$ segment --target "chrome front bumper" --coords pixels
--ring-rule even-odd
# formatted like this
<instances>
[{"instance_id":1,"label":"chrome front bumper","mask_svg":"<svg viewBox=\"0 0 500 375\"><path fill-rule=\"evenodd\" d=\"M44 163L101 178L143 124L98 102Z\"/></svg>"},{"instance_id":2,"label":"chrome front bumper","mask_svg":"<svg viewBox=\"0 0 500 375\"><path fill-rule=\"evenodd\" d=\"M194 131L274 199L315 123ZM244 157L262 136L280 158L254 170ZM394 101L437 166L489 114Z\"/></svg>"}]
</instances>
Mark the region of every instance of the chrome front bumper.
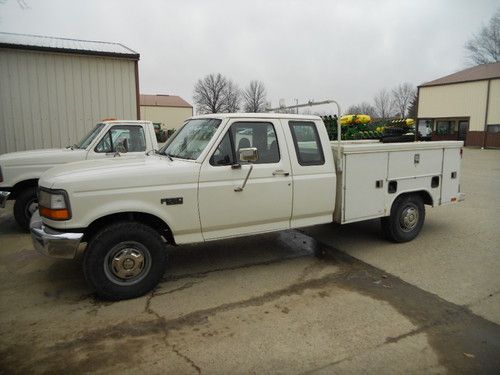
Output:
<instances>
[{"instance_id":1,"label":"chrome front bumper","mask_svg":"<svg viewBox=\"0 0 500 375\"><path fill-rule=\"evenodd\" d=\"M42 221L37 209L32 215L30 223L30 229L32 241L35 248L39 253L49 256L58 258L71 259L76 258L77 250L83 236L83 233L73 233L59 232L45 226Z\"/></svg>"},{"instance_id":2,"label":"chrome front bumper","mask_svg":"<svg viewBox=\"0 0 500 375\"><path fill-rule=\"evenodd\" d=\"M7 191L0 191L0 208L4 208L7 200L9 196L11 193Z\"/></svg>"}]
</instances>

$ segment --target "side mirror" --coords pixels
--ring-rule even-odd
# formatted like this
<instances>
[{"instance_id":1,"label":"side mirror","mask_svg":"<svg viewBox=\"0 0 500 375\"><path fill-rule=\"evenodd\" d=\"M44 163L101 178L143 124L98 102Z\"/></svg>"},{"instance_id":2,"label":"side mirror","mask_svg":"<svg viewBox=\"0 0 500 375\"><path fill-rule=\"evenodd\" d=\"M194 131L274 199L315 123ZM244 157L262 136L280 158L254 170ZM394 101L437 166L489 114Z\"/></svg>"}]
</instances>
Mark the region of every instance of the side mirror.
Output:
<instances>
[{"instance_id":1,"label":"side mirror","mask_svg":"<svg viewBox=\"0 0 500 375\"><path fill-rule=\"evenodd\" d=\"M252 163L256 162L258 159L258 150L255 146L250 148L241 148L239 151L239 157L240 161L242 161Z\"/></svg>"},{"instance_id":2,"label":"side mirror","mask_svg":"<svg viewBox=\"0 0 500 375\"><path fill-rule=\"evenodd\" d=\"M126 153L128 152L128 148L127 139L123 139L123 141L119 142L116 147L116 152L120 153Z\"/></svg>"},{"instance_id":3,"label":"side mirror","mask_svg":"<svg viewBox=\"0 0 500 375\"><path fill-rule=\"evenodd\" d=\"M239 157L240 161L246 162L250 163L250 167L242 185L233 189L237 192L240 192L244 190L245 187L249 177L253 169L253 165L252 163L256 162L258 159L258 149L254 147L250 147L252 148L241 148L239 151Z\"/></svg>"}]
</instances>

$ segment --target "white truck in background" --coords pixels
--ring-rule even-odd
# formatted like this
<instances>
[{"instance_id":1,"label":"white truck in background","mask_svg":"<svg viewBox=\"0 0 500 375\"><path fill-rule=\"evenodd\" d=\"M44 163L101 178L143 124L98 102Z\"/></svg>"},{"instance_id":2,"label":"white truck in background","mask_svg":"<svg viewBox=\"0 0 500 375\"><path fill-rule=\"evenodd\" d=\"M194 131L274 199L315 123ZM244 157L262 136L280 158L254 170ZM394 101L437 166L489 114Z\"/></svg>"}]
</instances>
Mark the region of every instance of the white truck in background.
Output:
<instances>
[{"instance_id":1,"label":"white truck in background","mask_svg":"<svg viewBox=\"0 0 500 375\"><path fill-rule=\"evenodd\" d=\"M88 282L101 298L117 300L136 297L146 293L156 286L165 271L167 260L167 245L195 243L329 223L334 221L342 224L381 217L383 231L390 240L397 242L410 241L418 235L424 223L426 205L433 207L464 200L459 186L462 142L455 141L402 143L330 142L323 121L317 116L281 114L240 114L199 115L187 120L159 152L140 159L130 160L116 158L103 162L89 161L58 166L44 173L39 181L39 210L31 219L31 233L34 245L43 254L63 258L75 258L80 243L86 244L83 256L83 270Z\"/></svg>"},{"instance_id":2,"label":"white truck in background","mask_svg":"<svg viewBox=\"0 0 500 375\"><path fill-rule=\"evenodd\" d=\"M0 207L4 207L7 199L15 200L13 212L16 222L25 230L29 230L29 222L32 214L37 208L37 199L36 192L38 181L43 172L56 165L78 161L94 159L103 160L119 156L122 158L143 157L146 151L158 149L154 128L152 123L148 121L109 120L98 123L81 141L71 146L59 149L43 149L10 153L0 155Z\"/></svg>"}]
</instances>

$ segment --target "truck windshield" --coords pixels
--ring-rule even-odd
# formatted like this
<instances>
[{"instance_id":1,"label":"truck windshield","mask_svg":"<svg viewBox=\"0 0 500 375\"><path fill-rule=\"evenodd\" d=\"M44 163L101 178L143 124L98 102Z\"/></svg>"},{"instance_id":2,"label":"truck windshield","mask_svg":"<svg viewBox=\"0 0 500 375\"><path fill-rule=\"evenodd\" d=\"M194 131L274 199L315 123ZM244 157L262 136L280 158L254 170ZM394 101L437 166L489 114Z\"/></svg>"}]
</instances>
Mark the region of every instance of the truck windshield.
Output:
<instances>
[{"instance_id":1,"label":"truck windshield","mask_svg":"<svg viewBox=\"0 0 500 375\"><path fill-rule=\"evenodd\" d=\"M98 123L94 128L94 129L89 132L86 136L82 138L80 142L74 145L73 148L84 149L86 149L89 145L95 138L100 132L105 125L106 124L100 123Z\"/></svg>"},{"instance_id":2,"label":"truck windshield","mask_svg":"<svg viewBox=\"0 0 500 375\"><path fill-rule=\"evenodd\" d=\"M162 153L169 156L178 158L195 160L203 151L213 136L221 122L219 119L193 119L186 122L182 128L177 132L172 141L168 143Z\"/></svg>"}]
</instances>

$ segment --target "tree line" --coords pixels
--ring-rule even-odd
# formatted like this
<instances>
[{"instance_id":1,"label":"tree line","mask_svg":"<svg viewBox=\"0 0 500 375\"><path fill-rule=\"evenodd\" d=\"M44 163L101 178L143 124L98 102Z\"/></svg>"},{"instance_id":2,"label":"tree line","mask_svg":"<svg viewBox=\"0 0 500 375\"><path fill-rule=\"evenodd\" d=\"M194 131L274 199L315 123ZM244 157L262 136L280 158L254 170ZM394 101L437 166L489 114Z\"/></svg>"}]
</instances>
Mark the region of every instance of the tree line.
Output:
<instances>
[{"instance_id":1,"label":"tree line","mask_svg":"<svg viewBox=\"0 0 500 375\"><path fill-rule=\"evenodd\" d=\"M264 112L266 108L266 89L264 83L258 80L253 80L242 90L230 79L219 73L215 74L210 74L199 80L195 84L193 97L197 112L201 114L238 112L241 108L246 112Z\"/></svg>"},{"instance_id":2,"label":"tree line","mask_svg":"<svg viewBox=\"0 0 500 375\"><path fill-rule=\"evenodd\" d=\"M365 102L348 107L347 112L349 114L366 114L372 117L385 119L387 118L398 117L402 118L409 117L413 118L416 117L416 105L418 101L416 88L410 83L404 82L391 89L383 88L377 92L373 99L373 103Z\"/></svg>"}]
</instances>

